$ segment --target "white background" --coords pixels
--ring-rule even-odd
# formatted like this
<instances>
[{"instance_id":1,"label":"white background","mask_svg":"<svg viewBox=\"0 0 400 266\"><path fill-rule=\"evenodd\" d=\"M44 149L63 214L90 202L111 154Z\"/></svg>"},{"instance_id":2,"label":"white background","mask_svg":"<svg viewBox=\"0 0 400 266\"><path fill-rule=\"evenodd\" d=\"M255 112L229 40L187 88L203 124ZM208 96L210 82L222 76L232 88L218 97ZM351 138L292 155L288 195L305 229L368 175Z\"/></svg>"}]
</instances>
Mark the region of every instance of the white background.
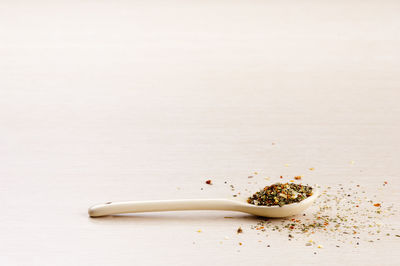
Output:
<instances>
[{"instance_id":1,"label":"white background","mask_svg":"<svg viewBox=\"0 0 400 266\"><path fill-rule=\"evenodd\" d=\"M243 189L249 186L247 176L256 171L260 172L256 190L264 184L261 177L305 174L304 182L326 185L354 182L363 184L373 191L385 180L389 183L383 198L390 203L399 199L400 177L399 155L400 145L400 1L48 1L16 1L2 0L0 7L0 265L266 265L311 264L396 265L399 261L399 238L388 238L374 244L350 245L337 249L327 246L316 254L300 240L288 243L287 236L260 236L248 230L258 219L243 214L212 212L181 212L89 219L86 208L95 203L120 200L232 197L225 180ZM393 226L399 227L399 215L392 217ZM235 231L240 224L245 234L237 236ZM203 185L209 177L215 182L213 186Z\"/></svg>"}]
</instances>

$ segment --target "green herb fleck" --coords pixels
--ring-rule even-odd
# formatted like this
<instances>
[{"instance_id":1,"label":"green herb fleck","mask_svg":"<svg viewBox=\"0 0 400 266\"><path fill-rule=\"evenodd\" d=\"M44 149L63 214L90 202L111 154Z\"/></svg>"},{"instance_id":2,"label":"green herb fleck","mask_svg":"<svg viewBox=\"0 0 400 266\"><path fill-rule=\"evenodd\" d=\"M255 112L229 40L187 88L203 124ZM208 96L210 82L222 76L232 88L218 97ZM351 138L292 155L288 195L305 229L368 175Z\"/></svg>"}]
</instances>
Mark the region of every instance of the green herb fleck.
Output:
<instances>
[{"instance_id":1,"label":"green herb fleck","mask_svg":"<svg viewBox=\"0 0 400 266\"><path fill-rule=\"evenodd\" d=\"M288 204L299 202L303 200L312 195L312 188L308 186L304 186L299 184L289 183L277 183L270 186L266 186L265 188L249 197L247 201L248 203L261 206L279 206L281 207Z\"/></svg>"}]
</instances>

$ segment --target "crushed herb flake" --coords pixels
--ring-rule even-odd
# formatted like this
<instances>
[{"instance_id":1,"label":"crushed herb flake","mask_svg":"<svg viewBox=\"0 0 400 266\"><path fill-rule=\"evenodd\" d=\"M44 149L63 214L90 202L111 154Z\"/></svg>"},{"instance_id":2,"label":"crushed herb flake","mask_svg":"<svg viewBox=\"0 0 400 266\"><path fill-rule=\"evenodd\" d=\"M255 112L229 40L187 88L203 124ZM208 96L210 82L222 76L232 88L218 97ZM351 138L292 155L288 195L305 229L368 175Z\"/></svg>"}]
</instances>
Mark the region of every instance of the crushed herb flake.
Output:
<instances>
[{"instance_id":1,"label":"crushed herb flake","mask_svg":"<svg viewBox=\"0 0 400 266\"><path fill-rule=\"evenodd\" d=\"M248 198L247 202L251 204L263 206L281 206L302 201L313 194L311 187L298 184L290 183L277 183L270 186L266 186L265 188L254 194Z\"/></svg>"}]
</instances>

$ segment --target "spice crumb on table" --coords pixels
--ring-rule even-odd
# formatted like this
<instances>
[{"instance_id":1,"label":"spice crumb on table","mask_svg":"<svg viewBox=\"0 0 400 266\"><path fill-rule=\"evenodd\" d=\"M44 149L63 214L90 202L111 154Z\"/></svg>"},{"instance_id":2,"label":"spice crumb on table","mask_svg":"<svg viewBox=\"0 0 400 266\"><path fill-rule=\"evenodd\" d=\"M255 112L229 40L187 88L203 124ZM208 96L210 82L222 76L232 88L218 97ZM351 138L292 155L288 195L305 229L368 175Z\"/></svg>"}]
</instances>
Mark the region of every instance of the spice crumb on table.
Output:
<instances>
[{"instance_id":1,"label":"spice crumb on table","mask_svg":"<svg viewBox=\"0 0 400 266\"><path fill-rule=\"evenodd\" d=\"M322 192L315 203L308 212L297 216L280 219L257 218L254 224L248 224L249 228L255 232L258 237L255 241L262 242L259 237L265 237L269 238L270 235L280 235L283 239L285 232L287 241L295 242L302 239L305 246L314 250L315 248L322 249L326 246L330 246L335 248L350 247L357 248L364 243L371 245L383 240L381 238L399 238L400 234L389 233L397 230L388 221L389 217L393 216L397 211L392 204L387 204L377 203L379 199L378 195L367 191L363 184L356 184L350 180L347 184L341 184L325 186L309 186L292 183L278 183L268 186L249 197L248 202L268 204L267 201L273 199L269 204L274 204L279 206L280 201L290 199L298 192L294 193L290 189L298 190L304 194L303 199L312 194L312 187L316 187ZM243 231L243 225L236 229L236 234L241 234ZM251 232L245 236L251 239ZM315 237L315 241L308 238L312 236ZM284 193L280 193L286 189L290 190ZM271 191L274 196L269 198ZM233 190L234 186L230 184L230 188ZM233 218L228 215L223 218ZM384 187L388 184L385 180ZM247 188L243 191L249 191ZM271 247L268 243L267 247Z\"/></svg>"}]
</instances>

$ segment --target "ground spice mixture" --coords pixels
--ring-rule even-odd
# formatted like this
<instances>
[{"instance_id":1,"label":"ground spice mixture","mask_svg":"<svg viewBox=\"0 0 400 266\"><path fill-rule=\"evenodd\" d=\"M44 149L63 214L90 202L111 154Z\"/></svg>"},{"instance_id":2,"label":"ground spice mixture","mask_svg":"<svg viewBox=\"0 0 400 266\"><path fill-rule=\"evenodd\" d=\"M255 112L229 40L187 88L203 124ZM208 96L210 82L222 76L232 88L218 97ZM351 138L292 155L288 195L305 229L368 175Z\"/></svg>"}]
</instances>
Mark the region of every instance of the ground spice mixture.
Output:
<instances>
[{"instance_id":1,"label":"ground spice mixture","mask_svg":"<svg viewBox=\"0 0 400 266\"><path fill-rule=\"evenodd\" d=\"M234 229L235 235L230 237L225 236L222 243L234 240L247 240L254 241L251 235L255 234L259 236L256 240L260 245L264 245L268 248L276 244L272 235L279 235L291 242L301 242L315 254L329 248L346 248L350 247L357 248L368 245L374 245L386 239L390 241L400 238L399 229L393 221L393 216L398 216L398 211L395 207L395 201L385 203L381 198L390 186L390 182L384 180L380 186L368 188L361 184L356 184L350 180L345 184L337 184L329 186L312 185L321 191L320 195L314 204L304 213L300 215L279 219L258 217L253 219L254 223L248 225L251 230L246 230L246 225ZM286 201L286 197L276 193L286 188L291 188L297 192L298 188L303 189L304 197L308 197L312 192L311 187L289 183L282 184L278 183L267 187L248 198L249 203L256 204L264 203L268 206L266 201L271 199L267 195L271 189L276 197L281 197ZM228 190L236 191L234 197L241 194L237 188L225 181ZM272 179L282 180L290 177L280 176ZM252 183L257 184L256 176L254 177ZM273 197L272 204L278 205ZM251 192L247 188L243 188L245 192ZM224 218L237 219L229 216ZM278 198L278 203L283 199Z\"/></svg>"},{"instance_id":2,"label":"ground spice mixture","mask_svg":"<svg viewBox=\"0 0 400 266\"><path fill-rule=\"evenodd\" d=\"M303 200L312 195L312 187L306 186L300 184L288 183L277 183L270 186L267 186L263 189L249 197L247 201L248 203L261 206L285 206L283 205L299 202Z\"/></svg>"},{"instance_id":3,"label":"ground spice mixture","mask_svg":"<svg viewBox=\"0 0 400 266\"><path fill-rule=\"evenodd\" d=\"M385 220L397 212L390 203L385 206L370 198L376 198L376 195L366 193L366 189L359 185L346 185L340 184L334 187L328 186L324 188L318 187L323 190L318 201L307 213L302 215L280 219L259 218L258 224L250 226L252 229L257 230L259 234L263 232L268 233L266 236L273 233L286 234L290 242L292 239L305 241L305 246L314 246L318 248L323 248L320 244L315 242L312 238L316 238L320 241L324 240L330 243L334 241L336 249L348 244L357 247L365 243L379 242L383 238L397 237L394 233L398 230L390 226Z\"/></svg>"}]
</instances>

